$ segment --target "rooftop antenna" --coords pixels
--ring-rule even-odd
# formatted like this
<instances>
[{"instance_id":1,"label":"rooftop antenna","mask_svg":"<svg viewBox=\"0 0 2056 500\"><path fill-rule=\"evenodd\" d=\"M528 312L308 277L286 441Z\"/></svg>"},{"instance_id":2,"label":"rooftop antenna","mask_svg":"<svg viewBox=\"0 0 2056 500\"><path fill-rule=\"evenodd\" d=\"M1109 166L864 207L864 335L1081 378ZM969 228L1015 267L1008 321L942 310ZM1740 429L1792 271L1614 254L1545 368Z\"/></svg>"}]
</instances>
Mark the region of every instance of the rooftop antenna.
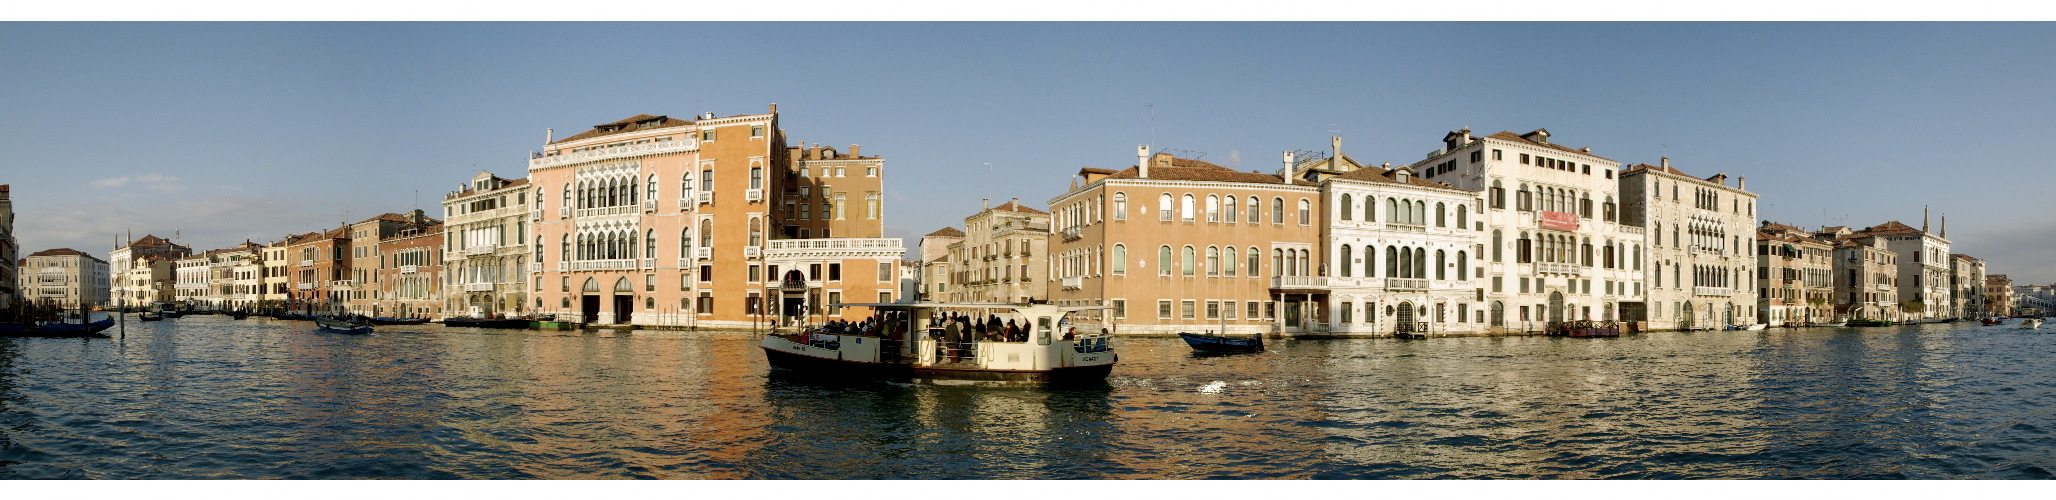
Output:
<instances>
[{"instance_id":1,"label":"rooftop antenna","mask_svg":"<svg viewBox=\"0 0 2056 500\"><path fill-rule=\"evenodd\" d=\"M986 178L987 179L988 195L987 200L991 199L993 195L992 181L994 176L992 164L988 161L983 164L988 167L988 174Z\"/></svg>"},{"instance_id":2,"label":"rooftop antenna","mask_svg":"<svg viewBox=\"0 0 2056 500\"><path fill-rule=\"evenodd\" d=\"M1156 136L1156 116L1154 112L1154 104L1145 104L1145 107L1149 108L1150 114L1150 145L1153 149Z\"/></svg>"}]
</instances>

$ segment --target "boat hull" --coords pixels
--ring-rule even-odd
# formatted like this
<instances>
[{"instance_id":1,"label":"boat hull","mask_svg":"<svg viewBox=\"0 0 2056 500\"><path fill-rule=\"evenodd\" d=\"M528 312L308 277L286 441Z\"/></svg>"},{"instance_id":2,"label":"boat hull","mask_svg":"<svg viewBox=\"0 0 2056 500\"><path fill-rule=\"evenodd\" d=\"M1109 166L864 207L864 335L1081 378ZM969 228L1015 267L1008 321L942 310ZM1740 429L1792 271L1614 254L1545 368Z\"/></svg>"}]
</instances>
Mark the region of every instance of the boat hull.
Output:
<instances>
[{"instance_id":1,"label":"boat hull","mask_svg":"<svg viewBox=\"0 0 2056 500\"><path fill-rule=\"evenodd\" d=\"M772 367L796 372L837 378L854 377L899 380L910 378L913 374L912 365L903 363L882 363L835 359L784 351L765 346L764 350L768 361Z\"/></svg>"},{"instance_id":2,"label":"boat hull","mask_svg":"<svg viewBox=\"0 0 2056 500\"><path fill-rule=\"evenodd\" d=\"M484 319L462 318L450 318L444 320L443 324L448 327L498 328L503 329L526 329L531 321L524 319Z\"/></svg>"},{"instance_id":3,"label":"boat hull","mask_svg":"<svg viewBox=\"0 0 2056 500\"><path fill-rule=\"evenodd\" d=\"M1246 353L1263 351L1264 347L1261 336L1253 335L1248 338L1235 338L1194 334L1181 332L1180 336L1189 346L1198 351L1217 352L1237 352Z\"/></svg>"},{"instance_id":4,"label":"boat hull","mask_svg":"<svg viewBox=\"0 0 2056 500\"><path fill-rule=\"evenodd\" d=\"M427 323L429 320L425 318L397 318L375 317L368 320L375 325L415 325Z\"/></svg>"}]
</instances>

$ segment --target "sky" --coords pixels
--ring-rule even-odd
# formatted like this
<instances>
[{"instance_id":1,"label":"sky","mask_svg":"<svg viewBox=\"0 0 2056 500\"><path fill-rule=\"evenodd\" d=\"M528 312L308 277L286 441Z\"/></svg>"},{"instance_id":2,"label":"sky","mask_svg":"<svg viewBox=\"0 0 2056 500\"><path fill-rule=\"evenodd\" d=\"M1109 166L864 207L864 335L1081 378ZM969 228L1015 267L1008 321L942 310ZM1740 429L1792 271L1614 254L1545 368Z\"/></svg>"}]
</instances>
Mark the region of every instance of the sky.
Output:
<instances>
[{"instance_id":1,"label":"sky","mask_svg":"<svg viewBox=\"0 0 2056 500\"><path fill-rule=\"evenodd\" d=\"M197 249L223 248L419 208L438 216L440 200L480 169L518 178L551 127L562 137L635 114L760 114L775 102L790 138L886 158L886 234L915 247L921 234L962 223L987 198L1045 208L1081 167L1126 168L1138 143L1242 170L1275 171L1284 150L1327 150L1332 135L1360 162L1404 164L1424 158L1448 131L1552 131L1552 141L1627 164L1670 161L1688 174L1746 176L1764 219L1811 228L1901 221L1919 228L1924 206L1937 229L1946 214L1954 251L1988 260L1988 271L2025 283L2056 283L2056 217L2049 217L2056 169L2046 168L2037 138L2056 136L2054 23L1357 22L431 23L0 23L0 184L10 184L24 253L67 246L104 257L121 234L174 236Z\"/></svg>"}]
</instances>

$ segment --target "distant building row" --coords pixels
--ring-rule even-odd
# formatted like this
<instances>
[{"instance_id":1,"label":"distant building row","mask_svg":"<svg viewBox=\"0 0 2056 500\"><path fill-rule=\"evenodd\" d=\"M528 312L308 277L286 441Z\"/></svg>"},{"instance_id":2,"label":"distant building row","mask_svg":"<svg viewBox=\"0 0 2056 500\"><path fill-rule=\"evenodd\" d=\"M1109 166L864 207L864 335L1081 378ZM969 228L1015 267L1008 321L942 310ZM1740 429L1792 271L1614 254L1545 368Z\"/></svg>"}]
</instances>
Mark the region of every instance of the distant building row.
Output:
<instances>
[{"instance_id":1,"label":"distant building row","mask_svg":"<svg viewBox=\"0 0 2056 500\"><path fill-rule=\"evenodd\" d=\"M1822 323L1852 318L1909 320L1977 316L1997 310L1988 300L1982 261L1950 252L1946 237L1893 222L1861 230L1834 228L1813 232L1757 220L1757 196L1724 172L1702 179L1662 163L1624 166L1583 149L1554 144L1547 130L1479 136L1453 131L1422 161L1396 167L1361 163L1343 152L1337 137L1328 152L1287 152L1276 173L1246 172L1139 148L1136 166L1121 170L1083 168L1046 212L1011 202L966 217L964 230L946 228L923 237L919 289L927 299L955 301L1047 300L1062 305L1105 306L1096 321L1129 332L1279 332L1298 335L1487 334L1541 331L1553 322L1626 319L1652 329L1710 329L1729 325Z\"/></svg>"}]
</instances>

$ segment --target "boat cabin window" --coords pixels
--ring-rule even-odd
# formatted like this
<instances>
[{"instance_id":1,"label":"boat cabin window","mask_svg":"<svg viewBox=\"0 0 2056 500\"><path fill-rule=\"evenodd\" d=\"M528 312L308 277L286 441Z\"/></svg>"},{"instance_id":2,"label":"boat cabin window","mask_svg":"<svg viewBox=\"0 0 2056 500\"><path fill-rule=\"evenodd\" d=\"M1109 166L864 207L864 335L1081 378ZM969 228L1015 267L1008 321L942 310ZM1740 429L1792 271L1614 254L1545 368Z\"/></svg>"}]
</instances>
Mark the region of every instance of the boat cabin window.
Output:
<instances>
[{"instance_id":1,"label":"boat cabin window","mask_svg":"<svg viewBox=\"0 0 2056 500\"><path fill-rule=\"evenodd\" d=\"M1046 316L1037 318L1037 345L1048 345L1051 341L1053 326L1052 318Z\"/></svg>"}]
</instances>

